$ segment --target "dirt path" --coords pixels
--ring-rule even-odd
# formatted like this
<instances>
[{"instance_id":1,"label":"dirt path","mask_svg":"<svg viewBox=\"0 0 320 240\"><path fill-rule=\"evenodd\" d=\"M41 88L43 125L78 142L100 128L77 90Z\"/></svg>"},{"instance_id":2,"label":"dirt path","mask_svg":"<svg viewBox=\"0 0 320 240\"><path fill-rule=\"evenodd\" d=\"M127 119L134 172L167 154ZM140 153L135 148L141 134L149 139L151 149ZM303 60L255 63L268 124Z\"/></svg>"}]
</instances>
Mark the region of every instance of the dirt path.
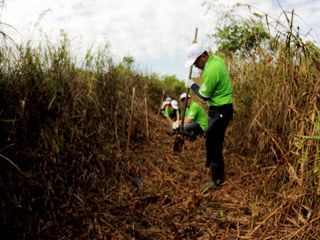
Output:
<instances>
[{"instance_id":1,"label":"dirt path","mask_svg":"<svg viewBox=\"0 0 320 240\"><path fill-rule=\"evenodd\" d=\"M222 188L208 190L204 185L210 180L209 169L199 166L205 162L205 138L199 138L194 142L185 142L183 151L179 154L173 152L173 145L175 136L168 136L166 122L159 118L154 118L155 127L152 131L151 139L148 145L145 145L143 150L135 153L136 161L128 161L129 169L135 169L136 175L140 177L143 185L140 189L130 183L126 184L121 184L108 199L112 206L106 215L109 220L110 239L251 239L262 239L273 234L269 229L274 227L268 221L269 212L262 203L257 204L259 196L253 191L252 186L260 185L262 181L257 174L251 174L254 169L250 168L248 159L225 152L225 182Z\"/></svg>"}]
</instances>

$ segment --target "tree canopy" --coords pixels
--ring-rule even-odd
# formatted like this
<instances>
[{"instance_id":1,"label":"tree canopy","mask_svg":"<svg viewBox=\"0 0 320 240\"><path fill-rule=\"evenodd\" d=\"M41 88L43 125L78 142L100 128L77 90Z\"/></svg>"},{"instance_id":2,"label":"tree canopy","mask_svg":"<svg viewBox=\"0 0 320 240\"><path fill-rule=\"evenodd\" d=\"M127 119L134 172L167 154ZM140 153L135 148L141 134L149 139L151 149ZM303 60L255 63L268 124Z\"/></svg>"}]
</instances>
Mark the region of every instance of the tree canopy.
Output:
<instances>
[{"instance_id":1,"label":"tree canopy","mask_svg":"<svg viewBox=\"0 0 320 240\"><path fill-rule=\"evenodd\" d=\"M239 54L242 56L251 56L252 52L256 51L259 46L266 40L270 39L270 35L265 29L262 22L257 22L247 19L235 20L237 19L231 19L231 21L220 28L219 26L216 33L211 36L214 37L215 41L218 46L218 51L222 53L226 56L229 56L233 54Z\"/></svg>"}]
</instances>

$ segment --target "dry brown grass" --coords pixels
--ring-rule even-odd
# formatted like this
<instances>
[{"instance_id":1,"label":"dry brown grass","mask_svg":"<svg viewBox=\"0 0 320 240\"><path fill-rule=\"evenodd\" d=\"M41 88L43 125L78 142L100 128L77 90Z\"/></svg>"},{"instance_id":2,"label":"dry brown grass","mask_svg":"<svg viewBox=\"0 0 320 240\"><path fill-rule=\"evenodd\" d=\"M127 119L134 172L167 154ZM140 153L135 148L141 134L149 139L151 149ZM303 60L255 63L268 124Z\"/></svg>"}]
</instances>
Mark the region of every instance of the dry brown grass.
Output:
<instances>
[{"instance_id":1,"label":"dry brown grass","mask_svg":"<svg viewBox=\"0 0 320 240\"><path fill-rule=\"evenodd\" d=\"M0 207L1 231L6 239L313 239L320 239L320 220L319 121L319 50L299 41L301 47L292 49L293 43L280 44L276 56L271 59L268 54L257 57L261 61L246 63L230 70L234 88L234 118L227 132L225 145L226 181L221 189L208 189L203 185L211 179L206 168L199 167L205 160L205 146L203 137L194 142L186 142L183 152L179 154L173 152L174 137L166 134L170 126L157 115L163 91L157 79L139 74L120 66L116 67L103 58L88 69L77 69L72 62L65 45L42 54L31 48L20 49L20 54L13 63L5 57L1 58L0 105L0 192L1 196ZM131 183L137 175L143 181L143 187L139 189ZM145 96L148 104L148 132L146 128ZM131 97L133 86L136 90L133 106Z\"/></svg>"},{"instance_id":2,"label":"dry brown grass","mask_svg":"<svg viewBox=\"0 0 320 240\"><path fill-rule=\"evenodd\" d=\"M208 170L200 166L205 160L205 147L203 138L198 138L196 142L185 142L183 153L179 154L173 152L174 137L168 137L165 132L167 131L166 123L161 119L151 116L153 124L150 142L143 147L132 151L127 160L128 168L132 170L128 176L124 176L106 198L106 209L102 210L100 217L105 227L101 229L101 238L114 239L254 239L318 239L320 218L318 208L312 210L302 203L298 209L297 202L301 203L308 199L301 187L295 188L285 192L275 191L276 187L282 180L277 178L287 169L276 165L265 167L255 163L254 159L233 153L230 149L230 132L228 136L227 147L225 152L226 164L226 181L221 189L208 189L204 186L210 179ZM139 189L131 183L133 176L139 176L143 183L143 187ZM286 189L282 185L281 190Z\"/></svg>"}]
</instances>

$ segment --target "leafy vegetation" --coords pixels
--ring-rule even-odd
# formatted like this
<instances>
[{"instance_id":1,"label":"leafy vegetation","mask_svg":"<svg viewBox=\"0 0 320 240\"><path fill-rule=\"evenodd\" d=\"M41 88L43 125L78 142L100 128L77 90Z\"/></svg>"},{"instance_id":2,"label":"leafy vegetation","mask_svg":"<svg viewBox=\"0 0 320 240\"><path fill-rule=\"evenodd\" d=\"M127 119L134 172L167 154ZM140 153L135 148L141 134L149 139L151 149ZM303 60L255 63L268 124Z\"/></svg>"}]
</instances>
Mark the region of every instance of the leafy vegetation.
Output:
<instances>
[{"instance_id":1,"label":"leafy vegetation","mask_svg":"<svg viewBox=\"0 0 320 240\"><path fill-rule=\"evenodd\" d=\"M178 97L181 93L185 91L185 86L184 82L179 80L175 75L171 75L173 76L164 76L162 80L163 88L165 92L170 93L167 95L171 96Z\"/></svg>"},{"instance_id":2,"label":"leafy vegetation","mask_svg":"<svg viewBox=\"0 0 320 240\"><path fill-rule=\"evenodd\" d=\"M222 53L227 56L231 56L233 54L239 54L243 57L250 56L257 51L261 44L270 39L270 35L269 34L264 27L263 23L261 21L257 22L253 22L248 19L239 19L241 20L232 19L230 24L225 25L221 28L218 27L216 32L213 36L218 47L218 51Z\"/></svg>"}]
</instances>

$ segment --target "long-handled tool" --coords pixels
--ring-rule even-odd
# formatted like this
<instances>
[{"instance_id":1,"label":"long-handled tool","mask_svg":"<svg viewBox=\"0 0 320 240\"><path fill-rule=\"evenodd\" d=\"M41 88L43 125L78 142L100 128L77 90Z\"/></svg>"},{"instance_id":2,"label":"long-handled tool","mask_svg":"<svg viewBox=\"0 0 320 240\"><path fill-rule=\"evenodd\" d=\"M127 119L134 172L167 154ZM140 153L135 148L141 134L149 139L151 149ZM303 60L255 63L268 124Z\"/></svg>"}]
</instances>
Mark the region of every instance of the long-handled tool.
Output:
<instances>
[{"instance_id":1,"label":"long-handled tool","mask_svg":"<svg viewBox=\"0 0 320 240\"><path fill-rule=\"evenodd\" d=\"M180 133L177 134L176 137L174 144L174 149L173 147L174 152L179 152L179 154L182 150L183 144L184 144L184 140L183 135L184 137L184 130L183 132L184 127L184 123L185 115L187 104L189 93L190 88L187 88L186 95L184 103L184 107L183 107L181 123L180 129ZM193 43L196 43L197 41L198 28L196 28L195 31L195 35ZM189 78L187 79L191 79L192 77L192 69L193 65L191 65L189 73Z\"/></svg>"}]
</instances>

